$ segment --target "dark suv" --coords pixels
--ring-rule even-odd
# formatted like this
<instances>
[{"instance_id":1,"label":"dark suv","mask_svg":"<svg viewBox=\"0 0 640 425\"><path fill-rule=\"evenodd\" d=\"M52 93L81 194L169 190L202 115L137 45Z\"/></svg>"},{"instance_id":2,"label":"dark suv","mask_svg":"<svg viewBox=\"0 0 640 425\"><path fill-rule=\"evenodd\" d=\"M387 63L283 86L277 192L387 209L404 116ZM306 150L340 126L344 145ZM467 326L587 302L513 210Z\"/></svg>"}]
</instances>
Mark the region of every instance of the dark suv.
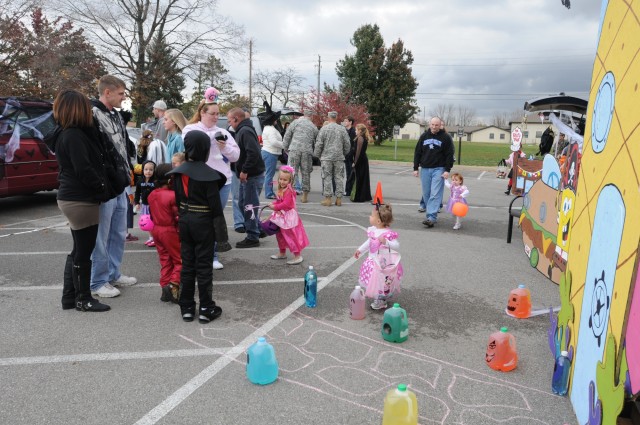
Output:
<instances>
[{"instance_id":1,"label":"dark suv","mask_svg":"<svg viewBox=\"0 0 640 425\"><path fill-rule=\"evenodd\" d=\"M58 166L55 156L43 141L44 136L52 130L55 125L52 113L52 103L42 100L0 97L0 197L30 194L40 191L58 189Z\"/></svg>"}]
</instances>

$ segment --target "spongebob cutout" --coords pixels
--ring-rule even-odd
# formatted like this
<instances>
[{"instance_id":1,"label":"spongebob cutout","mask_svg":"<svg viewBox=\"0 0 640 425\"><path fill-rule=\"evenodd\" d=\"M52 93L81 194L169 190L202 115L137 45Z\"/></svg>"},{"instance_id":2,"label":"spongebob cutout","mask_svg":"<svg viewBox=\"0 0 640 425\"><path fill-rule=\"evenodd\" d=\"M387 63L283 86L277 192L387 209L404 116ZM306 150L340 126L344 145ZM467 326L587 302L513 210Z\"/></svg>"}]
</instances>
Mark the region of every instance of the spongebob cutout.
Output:
<instances>
[{"instance_id":1,"label":"spongebob cutout","mask_svg":"<svg viewBox=\"0 0 640 425\"><path fill-rule=\"evenodd\" d=\"M554 265L562 272L566 271L566 266L568 258L568 252L571 227L575 202L575 193L570 189L564 189L561 193L559 208L558 230L556 240L555 252L553 256Z\"/></svg>"}]
</instances>

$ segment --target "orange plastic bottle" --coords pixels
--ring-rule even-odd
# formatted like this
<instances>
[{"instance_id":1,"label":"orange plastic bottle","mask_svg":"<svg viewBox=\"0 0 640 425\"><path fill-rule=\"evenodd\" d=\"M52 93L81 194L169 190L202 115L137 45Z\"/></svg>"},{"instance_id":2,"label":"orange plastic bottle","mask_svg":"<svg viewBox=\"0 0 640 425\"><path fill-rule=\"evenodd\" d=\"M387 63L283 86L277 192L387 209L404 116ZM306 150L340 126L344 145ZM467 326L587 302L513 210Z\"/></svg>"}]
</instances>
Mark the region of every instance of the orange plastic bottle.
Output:
<instances>
[{"instance_id":1,"label":"orange plastic bottle","mask_svg":"<svg viewBox=\"0 0 640 425\"><path fill-rule=\"evenodd\" d=\"M528 318L531 314L531 295L529 290L522 283L518 287L510 292L506 309L506 313L510 316L518 318Z\"/></svg>"},{"instance_id":2,"label":"orange plastic bottle","mask_svg":"<svg viewBox=\"0 0 640 425\"><path fill-rule=\"evenodd\" d=\"M505 372L510 371L516 368L518 359L515 337L509 333L507 327L502 327L499 332L495 332L490 335L485 356L485 360L488 366L493 369Z\"/></svg>"}]
</instances>

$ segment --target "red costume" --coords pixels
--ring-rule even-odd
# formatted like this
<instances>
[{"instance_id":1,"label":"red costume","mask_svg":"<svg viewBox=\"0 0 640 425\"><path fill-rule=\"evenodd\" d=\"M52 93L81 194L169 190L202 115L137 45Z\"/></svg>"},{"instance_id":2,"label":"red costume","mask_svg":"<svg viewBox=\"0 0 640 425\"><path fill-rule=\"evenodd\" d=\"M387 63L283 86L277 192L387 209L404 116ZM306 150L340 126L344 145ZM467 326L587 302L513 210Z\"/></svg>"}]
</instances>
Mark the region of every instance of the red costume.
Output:
<instances>
[{"instance_id":1,"label":"red costume","mask_svg":"<svg viewBox=\"0 0 640 425\"><path fill-rule=\"evenodd\" d=\"M166 187L162 187L156 189L148 195L148 201L154 226L152 233L158 254L161 267L160 280L160 284L163 288L171 282L176 284L180 284L180 276L182 265L178 227L178 209L176 203L174 191Z\"/></svg>"}]
</instances>

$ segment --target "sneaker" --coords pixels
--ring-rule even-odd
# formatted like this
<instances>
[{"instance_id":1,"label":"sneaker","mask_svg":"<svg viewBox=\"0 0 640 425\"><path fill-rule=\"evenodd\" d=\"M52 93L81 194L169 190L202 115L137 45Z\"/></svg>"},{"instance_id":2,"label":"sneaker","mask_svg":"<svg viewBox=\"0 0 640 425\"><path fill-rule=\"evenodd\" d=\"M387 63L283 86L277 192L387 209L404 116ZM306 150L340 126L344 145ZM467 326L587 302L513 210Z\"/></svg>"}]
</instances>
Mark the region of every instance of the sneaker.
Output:
<instances>
[{"instance_id":1,"label":"sneaker","mask_svg":"<svg viewBox=\"0 0 640 425\"><path fill-rule=\"evenodd\" d=\"M246 233L246 229L243 227L237 227L239 228L235 228L234 231L238 233Z\"/></svg>"},{"instance_id":2,"label":"sneaker","mask_svg":"<svg viewBox=\"0 0 640 425\"><path fill-rule=\"evenodd\" d=\"M426 212L426 208L424 208L420 207L418 210L419 213L424 213Z\"/></svg>"},{"instance_id":3,"label":"sneaker","mask_svg":"<svg viewBox=\"0 0 640 425\"><path fill-rule=\"evenodd\" d=\"M77 311L92 312L102 312L110 310L110 306L100 303L99 301L92 298L92 299L84 301L78 301L75 307Z\"/></svg>"},{"instance_id":4,"label":"sneaker","mask_svg":"<svg viewBox=\"0 0 640 425\"><path fill-rule=\"evenodd\" d=\"M156 246L155 242L152 240L147 242L146 241L146 246L151 247L152 247L152 248Z\"/></svg>"},{"instance_id":5,"label":"sneaker","mask_svg":"<svg viewBox=\"0 0 640 425\"><path fill-rule=\"evenodd\" d=\"M140 239L138 237L133 235L129 233L128 233L125 239L128 242L136 241Z\"/></svg>"},{"instance_id":6,"label":"sneaker","mask_svg":"<svg viewBox=\"0 0 640 425\"><path fill-rule=\"evenodd\" d=\"M287 256L285 255L280 255L275 254L270 256L270 258L274 260L282 260L287 259Z\"/></svg>"},{"instance_id":7,"label":"sneaker","mask_svg":"<svg viewBox=\"0 0 640 425\"><path fill-rule=\"evenodd\" d=\"M117 286L122 287L135 285L137 283L137 279L135 277L131 277L127 276L121 274L119 278L111 282L110 282L113 286Z\"/></svg>"},{"instance_id":8,"label":"sneaker","mask_svg":"<svg viewBox=\"0 0 640 425\"><path fill-rule=\"evenodd\" d=\"M288 266L289 265L295 265L299 264L303 262L303 257L300 256L300 257L292 259L293 260L287 261Z\"/></svg>"},{"instance_id":9,"label":"sneaker","mask_svg":"<svg viewBox=\"0 0 640 425\"><path fill-rule=\"evenodd\" d=\"M461 224L459 223L455 223L453 227L453 230L457 230L461 228Z\"/></svg>"},{"instance_id":10,"label":"sneaker","mask_svg":"<svg viewBox=\"0 0 640 425\"><path fill-rule=\"evenodd\" d=\"M245 240L240 241L236 243L236 248L245 248L258 247L260 244L259 240L243 239Z\"/></svg>"},{"instance_id":11,"label":"sneaker","mask_svg":"<svg viewBox=\"0 0 640 425\"><path fill-rule=\"evenodd\" d=\"M194 320L195 316L195 306L185 307L181 306L180 308L183 321L187 322L191 322Z\"/></svg>"},{"instance_id":12,"label":"sneaker","mask_svg":"<svg viewBox=\"0 0 640 425\"><path fill-rule=\"evenodd\" d=\"M375 310L385 309L387 308L387 304L386 300L378 299L376 299L375 301L370 304L371 308Z\"/></svg>"},{"instance_id":13,"label":"sneaker","mask_svg":"<svg viewBox=\"0 0 640 425\"><path fill-rule=\"evenodd\" d=\"M423 226L424 225L428 228L433 228L434 226L434 222L428 219L427 219L422 222Z\"/></svg>"},{"instance_id":14,"label":"sneaker","mask_svg":"<svg viewBox=\"0 0 640 425\"><path fill-rule=\"evenodd\" d=\"M220 270L224 268L223 264L218 261L219 260L214 260L213 263L213 269L216 270Z\"/></svg>"},{"instance_id":15,"label":"sneaker","mask_svg":"<svg viewBox=\"0 0 640 425\"><path fill-rule=\"evenodd\" d=\"M205 324L203 323L208 323L214 320L220 316L223 310L218 306L212 306L214 307L202 308L202 306L199 310L199 322Z\"/></svg>"},{"instance_id":16,"label":"sneaker","mask_svg":"<svg viewBox=\"0 0 640 425\"><path fill-rule=\"evenodd\" d=\"M107 283L95 291L91 290L91 294L99 297L107 298L111 298L116 297L120 295L120 291L109 283Z\"/></svg>"}]
</instances>

